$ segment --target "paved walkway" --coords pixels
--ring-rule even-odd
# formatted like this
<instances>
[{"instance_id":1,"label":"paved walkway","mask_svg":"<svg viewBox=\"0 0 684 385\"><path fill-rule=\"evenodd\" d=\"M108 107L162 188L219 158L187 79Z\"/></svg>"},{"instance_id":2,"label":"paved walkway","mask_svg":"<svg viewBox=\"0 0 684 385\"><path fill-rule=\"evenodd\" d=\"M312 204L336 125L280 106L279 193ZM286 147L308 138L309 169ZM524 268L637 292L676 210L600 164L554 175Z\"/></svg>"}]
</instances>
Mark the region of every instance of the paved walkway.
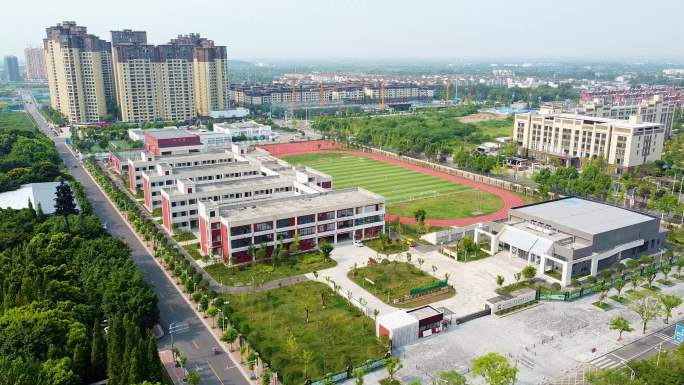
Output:
<instances>
[{"instance_id":1,"label":"paved walkway","mask_svg":"<svg viewBox=\"0 0 684 385\"><path fill-rule=\"evenodd\" d=\"M439 171L411 164L401 160L386 157L378 154L352 150L344 150L336 149L336 145L327 141L322 140L306 142L266 145L261 147L277 157L314 153L332 153L349 154L385 162L462 185L476 188L498 196L504 201L504 207L494 213L475 217L454 219L427 219L426 223L435 226L464 226L501 219L506 217L510 208L524 204L524 200L514 193L503 189L466 179ZM415 218L400 217L400 222L408 224L416 224ZM392 220L397 217L387 214L387 219Z\"/></svg>"},{"instance_id":2,"label":"paved walkway","mask_svg":"<svg viewBox=\"0 0 684 385\"><path fill-rule=\"evenodd\" d=\"M397 310L393 307L385 303L367 291L347 277L347 273L353 268L355 263L359 267L366 266L369 257L375 258L377 254L375 251L367 247L358 247L351 244L344 245L339 245L332 251L331 258L338 262L337 266L320 271L316 279L312 273L305 275L310 279L326 283L326 277L328 277L344 290L351 290L353 298L363 298L366 302L366 306L371 309L378 309L382 315Z\"/></svg>"}]
</instances>

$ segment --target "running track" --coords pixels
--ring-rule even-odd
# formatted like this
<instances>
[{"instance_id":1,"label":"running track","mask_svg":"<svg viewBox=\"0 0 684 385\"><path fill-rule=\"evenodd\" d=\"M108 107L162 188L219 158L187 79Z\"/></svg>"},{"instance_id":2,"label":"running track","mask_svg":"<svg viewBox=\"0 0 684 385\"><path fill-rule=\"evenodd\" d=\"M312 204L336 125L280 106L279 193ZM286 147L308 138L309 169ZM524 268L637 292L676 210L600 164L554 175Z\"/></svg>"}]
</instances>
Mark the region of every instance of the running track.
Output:
<instances>
[{"instance_id":1,"label":"running track","mask_svg":"<svg viewBox=\"0 0 684 385\"><path fill-rule=\"evenodd\" d=\"M510 208L521 205L525 203L519 196L512 192L488 185L462 178L442 172L411 164L407 162L372 153L349 150L339 150L335 144L324 140L313 141L278 144L259 146L274 156L281 157L291 155L298 155L312 153L334 153L349 154L373 159L388 163L446 180L462 185L477 188L494 194L500 197L504 203L504 207L495 213L470 218L452 219L426 219L426 223L435 226L465 226L481 222L486 222L506 218ZM407 217L401 217L400 222L408 224L416 224L416 219ZM387 219L392 220L396 218L394 215L386 214Z\"/></svg>"}]
</instances>

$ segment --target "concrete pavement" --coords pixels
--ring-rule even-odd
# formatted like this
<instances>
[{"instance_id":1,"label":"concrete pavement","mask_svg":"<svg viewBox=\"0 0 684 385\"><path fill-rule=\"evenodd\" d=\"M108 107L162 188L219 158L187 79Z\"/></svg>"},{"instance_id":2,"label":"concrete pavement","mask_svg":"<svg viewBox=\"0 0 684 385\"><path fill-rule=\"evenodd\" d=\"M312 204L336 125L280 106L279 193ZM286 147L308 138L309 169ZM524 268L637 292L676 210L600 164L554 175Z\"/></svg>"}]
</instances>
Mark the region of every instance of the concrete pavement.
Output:
<instances>
[{"instance_id":1,"label":"concrete pavement","mask_svg":"<svg viewBox=\"0 0 684 385\"><path fill-rule=\"evenodd\" d=\"M88 175L81 164L69 151L63 138L56 137L33 104L27 103L26 110L38 124L40 129L54 141L60 156L64 161L69 171L83 186L87 195L93 206L95 214L107 225L107 229L112 235L120 238L130 246L132 258L147 280L153 287L159 300L161 324L166 332L171 322L186 321L190 326L187 332L175 336L174 344L184 356L188 357L188 369L198 369L201 375L201 383L205 385L246 385L250 383L224 352L218 355L213 354L212 347L219 345L210 332L166 276L148 251L120 216L95 183ZM168 335L158 341L160 351L171 348L171 340Z\"/></svg>"}]
</instances>

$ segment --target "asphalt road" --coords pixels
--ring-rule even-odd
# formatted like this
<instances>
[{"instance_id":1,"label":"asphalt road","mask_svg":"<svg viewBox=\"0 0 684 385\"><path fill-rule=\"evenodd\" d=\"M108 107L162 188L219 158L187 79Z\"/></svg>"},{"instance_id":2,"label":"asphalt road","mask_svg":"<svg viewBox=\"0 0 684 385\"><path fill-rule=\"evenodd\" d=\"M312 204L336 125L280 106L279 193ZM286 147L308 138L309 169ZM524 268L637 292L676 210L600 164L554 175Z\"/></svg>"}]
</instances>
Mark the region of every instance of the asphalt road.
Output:
<instances>
[{"instance_id":1,"label":"asphalt road","mask_svg":"<svg viewBox=\"0 0 684 385\"><path fill-rule=\"evenodd\" d=\"M660 349L667 350L672 349L677 346L674 343L674 333L676 322L670 322L672 323L668 326L611 352L605 355L592 360L590 364L600 369L625 367L627 362L634 360L640 360L657 355Z\"/></svg>"},{"instance_id":2,"label":"asphalt road","mask_svg":"<svg viewBox=\"0 0 684 385\"><path fill-rule=\"evenodd\" d=\"M201 385L248 385L249 383L240 370L234 366L226 352L216 355L212 351L212 347L217 346L215 339L168 279L161 269L116 211L96 185L89 177L82 165L67 148L64 138L56 137L32 103L26 103L26 111L31 114L39 125L41 130L53 140L70 173L82 184L98 218L104 223L111 234L125 241L130 247L134 262L143 273L147 281L153 286L159 300L159 307L162 327L167 332L169 323L183 321L189 324L189 330L174 337L174 346L178 348L183 356L188 357L188 370L198 369L201 375ZM167 335L158 342L160 350L171 349L171 338Z\"/></svg>"}]
</instances>

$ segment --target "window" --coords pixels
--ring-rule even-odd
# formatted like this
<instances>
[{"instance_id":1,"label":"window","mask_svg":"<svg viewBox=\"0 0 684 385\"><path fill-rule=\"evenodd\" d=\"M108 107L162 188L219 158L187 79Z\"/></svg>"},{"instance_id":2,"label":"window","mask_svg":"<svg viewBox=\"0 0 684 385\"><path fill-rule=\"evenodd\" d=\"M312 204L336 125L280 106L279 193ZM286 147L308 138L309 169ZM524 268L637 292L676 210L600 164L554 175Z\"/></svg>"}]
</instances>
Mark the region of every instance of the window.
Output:
<instances>
[{"instance_id":1,"label":"window","mask_svg":"<svg viewBox=\"0 0 684 385\"><path fill-rule=\"evenodd\" d=\"M351 216L355 215L354 214L354 209L352 208L348 208L346 209L338 210L337 213L337 217L340 218Z\"/></svg>"},{"instance_id":2,"label":"window","mask_svg":"<svg viewBox=\"0 0 684 385\"><path fill-rule=\"evenodd\" d=\"M276 221L276 227L279 228L294 226L295 224L295 219L294 217L292 218L280 219Z\"/></svg>"},{"instance_id":3,"label":"window","mask_svg":"<svg viewBox=\"0 0 684 385\"><path fill-rule=\"evenodd\" d=\"M231 248L237 248L249 246L251 243L251 238L243 238L241 239L231 240Z\"/></svg>"},{"instance_id":4,"label":"window","mask_svg":"<svg viewBox=\"0 0 684 385\"><path fill-rule=\"evenodd\" d=\"M335 217L335 212L333 211L328 211L330 212L318 213L318 221L322 221L334 219Z\"/></svg>"},{"instance_id":5,"label":"window","mask_svg":"<svg viewBox=\"0 0 684 385\"><path fill-rule=\"evenodd\" d=\"M316 215L313 214L309 215L301 216L297 217L297 224L300 225L304 224L313 223L315 220L315 216Z\"/></svg>"},{"instance_id":6,"label":"window","mask_svg":"<svg viewBox=\"0 0 684 385\"><path fill-rule=\"evenodd\" d=\"M262 222L264 223L260 223L254 224L254 231L256 232L272 230L273 228L273 223L271 222Z\"/></svg>"},{"instance_id":7,"label":"window","mask_svg":"<svg viewBox=\"0 0 684 385\"><path fill-rule=\"evenodd\" d=\"M298 231L300 236L304 236L311 235L316 233L316 227L314 226L310 227L303 228Z\"/></svg>"},{"instance_id":8,"label":"window","mask_svg":"<svg viewBox=\"0 0 684 385\"><path fill-rule=\"evenodd\" d=\"M243 225L241 226L237 226L231 227L231 236L235 236L240 235L251 233L251 226L247 225Z\"/></svg>"}]
</instances>

